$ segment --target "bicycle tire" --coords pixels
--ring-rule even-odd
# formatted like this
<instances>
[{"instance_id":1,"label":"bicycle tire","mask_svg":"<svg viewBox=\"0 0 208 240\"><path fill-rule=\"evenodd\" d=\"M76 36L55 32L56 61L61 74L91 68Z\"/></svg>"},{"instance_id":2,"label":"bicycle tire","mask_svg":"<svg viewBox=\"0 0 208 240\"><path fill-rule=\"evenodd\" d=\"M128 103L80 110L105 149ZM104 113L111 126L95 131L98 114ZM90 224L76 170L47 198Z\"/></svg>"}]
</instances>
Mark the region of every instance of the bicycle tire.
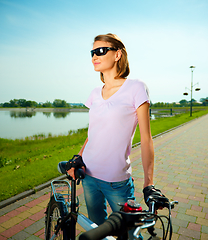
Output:
<instances>
[{"instance_id":1,"label":"bicycle tire","mask_svg":"<svg viewBox=\"0 0 208 240\"><path fill-rule=\"evenodd\" d=\"M68 209L66 205L65 206L65 201L62 195L60 193L57 198L61 201L57 202L53 196L51 197L47 207L45 219L45 240L50 240L53 235L54 235L58 221L64 218L68 213ZM68 240L69 232L69 227L66 227L66 226L61 229L60 229L58 234L56 238L58 240Z\"/></svg>"}]
</instances>

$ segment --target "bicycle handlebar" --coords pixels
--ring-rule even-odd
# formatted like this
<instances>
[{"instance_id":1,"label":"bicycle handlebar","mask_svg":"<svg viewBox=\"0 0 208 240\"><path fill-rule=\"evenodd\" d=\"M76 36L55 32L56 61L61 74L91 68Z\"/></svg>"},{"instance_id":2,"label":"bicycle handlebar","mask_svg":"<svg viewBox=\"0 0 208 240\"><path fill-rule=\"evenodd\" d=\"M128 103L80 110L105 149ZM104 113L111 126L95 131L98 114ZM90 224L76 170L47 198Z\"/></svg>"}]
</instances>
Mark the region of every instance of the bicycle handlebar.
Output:
<instances>
[{"instance_id":1,"label":"bicycle handlebar","mask_svg":"<svg viewBox=\"0 0 208 240\"><path fill-rule=\"evenodd\" d=\"M125 221L121 213L117 212L111 214L107 220L96 228L90 230L80 235L79 240L93 240L102 239L106 237L107 236L117 235L122 233L121 231L122 229L126 229L125 225Z\"/></svg>"},{"instance_id":2,"label":"bicycle handlebar","mask_svg":"<svg viewBox=\"0 0 208 240\"><path fill-rule=\"evenodd\" d=\"M140 233L142 229L150 228L154 226L156 222L155 217L156 217L155 210L156 210L155 205L155 201L151 201L149 205L149 211L136 212L132 213L122 212L115 212L111 214L107 220L96 228L90 230L80 235L79 240L96 240L104 238L107 236L117 236L127 232L129 226L130 227L137 227L134 232L134 237L138 239ZM174 207L175 202L176 204L179 202L175 201L168 204L170 205L169 210ZM154 227L151 234L154 236L154 231Z\"/></svg>"}]
</instances>

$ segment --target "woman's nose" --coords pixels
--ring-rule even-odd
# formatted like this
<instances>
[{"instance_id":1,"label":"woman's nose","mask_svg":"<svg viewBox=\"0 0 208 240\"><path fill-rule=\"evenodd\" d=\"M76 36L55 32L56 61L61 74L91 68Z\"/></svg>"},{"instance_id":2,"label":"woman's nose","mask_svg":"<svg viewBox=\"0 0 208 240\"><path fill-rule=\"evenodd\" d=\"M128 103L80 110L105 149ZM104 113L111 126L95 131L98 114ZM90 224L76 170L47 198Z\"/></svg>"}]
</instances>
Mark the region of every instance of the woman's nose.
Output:
<instances>
[{"instance_id":1,"label":"woman's nose","mask_svg":"<svg viewBox=\"0 0 208 240\"><path fill-rule=\"evenodd\" d=\"M98 58L96 54L94 52L93 58L92 56L92 61L97 59Z\"/></svg>"}]
</instances>

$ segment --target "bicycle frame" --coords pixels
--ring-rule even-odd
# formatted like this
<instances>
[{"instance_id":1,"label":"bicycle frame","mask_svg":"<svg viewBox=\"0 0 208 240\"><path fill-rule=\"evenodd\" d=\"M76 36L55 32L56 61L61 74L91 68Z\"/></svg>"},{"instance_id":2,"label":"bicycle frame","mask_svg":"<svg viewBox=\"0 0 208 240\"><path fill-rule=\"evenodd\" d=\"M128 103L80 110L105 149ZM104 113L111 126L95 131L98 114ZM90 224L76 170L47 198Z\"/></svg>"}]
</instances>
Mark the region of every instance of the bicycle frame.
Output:
<instances>
[{"instance_id":1,"label":"bicycle frame","mask_svg":"<svg viewBox=\"0 0 208 240\"><path fill-rule=\"evenodd\" d=\"M80 179L76 180L70 179L72 178L67 174L67 179L71 181L71 186L67 180L55 180L51 182L51 202L50 200L47 210L46 227L47 237L46 238L51 240L55 239L60 229L64 230L63 231L63 236L64 240L76 240L76 222L87 231L81 235L84 240L86 235L93 234L97 231L97 235L100 230L102 226L98 226L85 216L79 212L79 204L78 197L76 197L76 185L80 183ZM156 215L155 212L156 209L154 205L158 203L153 198L149 207L149 211L145 210L141 212L126 212L122 210L118 212L122 217L125 221L126 227L135 228L133 235L134 239L140 239L140 232L144 229L148 228L149 233L153 236L157 236L154 232L154 228L152 228L155 224L158 217L162 222L161 217L165 217L167 220L167 217L162 215L155 217L151 217ZM60 211L60 216L57 221L57 225L54 227L55 233L52 237L48 233L51 229L50 207L52 206L52 214L54 207L54 202L58 204ZM169 207L169 213L168 226L166 232L165 231L163 222L162 221L163 229L164 239L166 239L168 231L168 227L171 226L170 235L170 240L172 235L171 213L171 209L174 208L174 204L178 203L177 201L169 202L168 200L168 206L160 205L164 207ZM113 240L117 239L111 236L102 239L105 240ZM127 232L125 232L124 236L119 237L118 239L127 239ZM100 233L103 237L106 236L102 230ZM112 214L106 222L111 218L110 226L112 222ZM138 222L136 223L138 224L132 225L132 221ZM113 233L110 227L109 235ZM142 216L147 215L147 220ZM142 218L138 219L140 215ZM101 224L103 225L107 223ZM127 224L130 223L130 225Z\"/></svg>"},{"instance_id":2,"label":"bicycle frame","mask_svg":"<svg viewBox=\"0 0 208 240\"><path fill-rule=\"evenodd\" d=\"M59 202L61 201L65 204L67 204L69 208L70 206L71 211L70 213L72 217L71 218L70 229L71 237L70 235L70 240L75 240L76 236L76 225L77 223L83 228L87 231L88 231L99 226L95 223L94 223L84 215L78 212L76 209L78 206L79 202L79 200L77 205L76 201L76 197L78 199L76 196L76 187L77 181L72 179L72 180L67 177L71 182L71 187L68 181L64 180L53 180L51 183L51 197L54 196L55 200L55 201ZM63 186L67 187L67 193L62 192L60 192L64 190L58 190L59 187L63 187ZM105 240L115 240L115 238L110 236L105 238L103 239ZM65 200L61 199L60 201L58 195L60 194L65 197ZM50 240L52 240L56 238L57 233L52 236ZM70 200L71 197L71 202Z\"/></svg>"}]
</instances>

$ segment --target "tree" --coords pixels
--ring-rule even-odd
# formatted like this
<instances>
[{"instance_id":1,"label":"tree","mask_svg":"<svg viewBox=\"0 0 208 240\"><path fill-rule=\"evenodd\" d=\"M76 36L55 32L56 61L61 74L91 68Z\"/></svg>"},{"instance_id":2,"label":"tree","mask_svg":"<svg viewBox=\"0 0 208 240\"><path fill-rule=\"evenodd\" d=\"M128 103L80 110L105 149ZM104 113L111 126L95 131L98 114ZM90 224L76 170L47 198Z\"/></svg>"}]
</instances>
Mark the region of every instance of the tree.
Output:
<instances>
[{"instance_id":1,"label":"tree","mask_svg":"<svg viewBox=\"0 0 208 240\"><path fill-rule=\"evenodd\" d=\"M38 103L37 105L37 102L29 100L30 101L26 101L25 106L26 107L37 107Z\"/></svg>"},{"instance_id":2,"label":"tree","mask_svg":"<svg viewBox=\"0 0 208 240\"><path fill-rule=\"evenodd\" d=\"M158 102L152 105L155 107L164 107L164 103L162 102Z\"/></svg>"},{"instance_id":3,"label":"tree","mask_svg":"<svg viewBox=\"0 0 208 240\"><path fill-rule=\"evenodd\" d=\"M53 102L53 106L56 107L69 107L69 104L64 100L59 99L55 99Z\"/></svg>"},{"instance_id":4,"label":"tree","mask_svg":"<svg viewBox=\"0 0 208 240\"><path fill-rule=\"evenodd\" d=\"M201 98L200 101L200 103L201 101L203 106L208 106L208 97L204 98Z\"/></svg>"},{"instance_id":5,"label":"tree","mask_svg":"<svg viewBox=\"0 0 208 240\"><path fill-rule=\"evenodd\" d=\"M52 107L52 103L48 101L45 102L45 104L44 102L42 106L44 107L48 107L48 108Z\"/></svg>"},{"instance_id":6,"label":"tree","mask_svg":"<svg viewBox=\"0 0 208 240\"><path fill-rule=\"evenodd\" d=\"M18 105L21 107L26 107L26 99L19 99L18 101Z\"/></svg>"},{"instance_id":7,"label":"tree","mask_svg":"<svg viewBox=\"0 0 208 240\"><path fill-rule=\"evenodd\" d=\"M10 100L10 107L19 107L18 103L18 99L12 99L14 100Z\"/></svg>"},{"instance_id":8,"label":"tree","mask_svg":"<svg viewBox=\"0 0 208 240\"><path fill-rule=\"evenodd\" d=\"M3 107L10 107L10 103L9 102L5 102L4 104L3 102Z\"/></svg>"},{"instance_id":9,"label":"tree","mask_svg":"<svg viewBox=\"0 0 208 240\"><path fill-rule=\"evenodd\" d=\"M201 106L200 102L199 104L195 99L192 99L192 106ZM191 102L190 100L189 103Z\"/></svg>"},{"instance_id":10,"label":"tree","mask_svg":"<svg viewBox=\"0 0 208 240\"><path fill-rule=\"evenodd\" d=\"M189 104L187 100L183 99L179 101L179 102L181 106L187 106Z\"/></svg>"},{"instance_id":11,"label":"tree","mask_svg":"<svg viewBox=\"0 0 208 240\"><path fill-rule=\"evenodd\" d=\"M196 100L192 98L192 103L198 102ZM190 101L189 100L189 102L190 102Z\"/></svg>"}]
</instances>

